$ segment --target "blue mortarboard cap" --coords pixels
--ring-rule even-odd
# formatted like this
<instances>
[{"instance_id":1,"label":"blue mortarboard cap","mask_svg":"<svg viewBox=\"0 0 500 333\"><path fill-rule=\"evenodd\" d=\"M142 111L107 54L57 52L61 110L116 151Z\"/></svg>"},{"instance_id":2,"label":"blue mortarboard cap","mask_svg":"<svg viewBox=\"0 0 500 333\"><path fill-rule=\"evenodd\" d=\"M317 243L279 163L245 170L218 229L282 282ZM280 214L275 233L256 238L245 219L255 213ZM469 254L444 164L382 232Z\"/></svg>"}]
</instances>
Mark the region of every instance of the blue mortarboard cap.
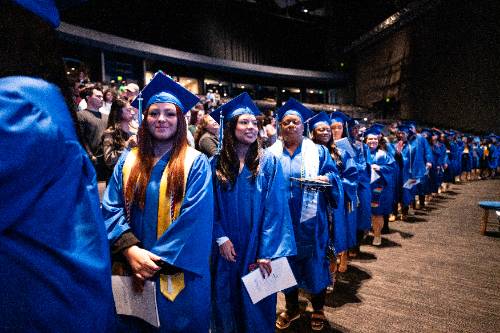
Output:
<instances>
[{"instance_id":1,"label":"blue mortarboard cap","mask_svg":"<svg viewBox=\"0 0 500 333\"><path fill-rule=\"evenodd\" d=\"M301 117L303 123L313 116L313 112L309 110L309 109L299 102L293 98L290 98L281 108L277 110L278 120L278 121L282 121L285 116L289 114L293 114L297 115Z\"/></svg>"},{"instance_id":2,"label":"blue mortarboard cap","mask_svg":"<svg viewBox=\"0 0 500 333\"><path fill-rule=\"evenodd\" d=\"M331 121L328 115L324 112L321 112L308 119L307 122L309 125L310 130L312 130L321 125L325 125L329 126Z\"/></svg>"},{"instance_id":3,"label":"blue mortarboard cap","mask_svg":"<svg viewBox=\"0 0 500 333\"><path fill-rule=\"evenodd\" d=\"M381 135L385 127L385 125L376 123L374 123L364 132L365 136L370 134L377 135Z\"/></svg>"},{"instance_id":4,"label":"blue mortarboard cap","mask_svg":"<svg viewBox=\"0 0 500 333\"><path fill-rule=\"evenodd\" d=\"M347 123L348 127L352 129L353 128L358 125L360 125L361 121L361 119L359 118L351 118L347 120Z\"/></svg>"},{"instance_id":5,"label":"blue mortarboard cap","mask_svg":"<svg viewBox=\"0 0 500 333\"><path fill-rule=\"evenodd\" d=\"M144 87L139 96L135 98L131 105L136 108L139 108L139 99L141 96L145 103L142 110L146 110L151 104L158 103L171 103L179 106L184 114L199 102L199 98L183 87L171 79L166 75L160 71L155 74L155 75L151 81Z\"/></svg>"},{"instance_id":6,"label":"blue mortarboard cap","mask_svg":"<svg viewBox=\"0 0 500 333\"><path fill-rule=\"evenodd\" d=\"M13 0L13 2L19 5L35 14L52 25L56 29L60 23L60 19L59 12L56 5L54 0Z\"/></svg>"},{"instance_id":7,"label":"blue mortarboard cap","mask_svg":"<svg viewBox=\"0 0 500 333\"><path fill-rule=\"evenodd\" d=\"M364 132L364 136L373 135L377 136L382 134L382 129L381 131L380 127L375 126L371 126Z\"/></svg>"},{"instance_id":8,"label":"blue mortarboard cap","mask_svg":"<svg viewBox=\"0 0 500 333\"><path fill-rule=\"evenodd\" d=\"M407 133L408 134L411 130L410 126L409 126L405 124L402 124L398 126L398 131Z\"/></svg>"},{"instance_id":9,"label":"blue mortarboard cap","mask_svg":"<svg viewBox=\"0 0 500 333\"><path fill-rule=\"evenodd\" d=\"M340 122L344 124L350 119L350 117L340 111L336 111L332 113L331 112L330 116L332 123L335 123Z\"/></svg>"},{"instance_id":10,"label":"blue mortarboard cap","mask_svg":"<svg viewBox=\"0 0 500 333\"><path fill-rule=\"evenodd\" d=\"M432 136L432 133L430 129L426 128L424 128L423 130L422 128L421 134L424 134L428 136Z\"/></svg>"},{"instance_id":11,"label":"blue mortarboard cap","mask_svg":"<svg viewBox=\"0 0 500 333\"><path fill-rule=\"evenodd\" d=\"M236 116L243 114L252 114L256 116L261 113L253 101L248 93L244 92L218 108L209 114L217 123L221 124L221 113L224 118L224 122L225 122Z\"/></svg>"},{"instance_id":12,"label":"blue mortarboard cap","mask_svg":"<svg viewBox=\"0 0 500 333\"><path fill-rule=\"evenodd\" d=\"M413 127L416 128L417 126L415 121L407 120L408 121L403 121L403 123L401 123L409 127Z\"/></svg>"}]
</instances>

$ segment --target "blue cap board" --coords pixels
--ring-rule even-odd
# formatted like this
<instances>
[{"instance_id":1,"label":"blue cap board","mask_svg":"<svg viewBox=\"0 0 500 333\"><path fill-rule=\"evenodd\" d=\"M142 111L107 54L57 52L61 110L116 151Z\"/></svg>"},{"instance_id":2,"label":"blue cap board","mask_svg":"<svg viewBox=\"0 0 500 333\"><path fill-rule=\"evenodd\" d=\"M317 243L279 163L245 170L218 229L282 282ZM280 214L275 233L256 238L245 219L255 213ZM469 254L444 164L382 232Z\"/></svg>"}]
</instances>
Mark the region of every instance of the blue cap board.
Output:
<instances>
[{"instance_id":1,"label":"blue cap board","mask_svg":"<svg viewBox=\"0 0 500 333\"><path fill-rule=\"evenodd\" d=\"M60 19L59 12L54 0L13 0L13 2L37 15L42 19L51 24L54 28L58 27L60 23Z\"/></svg>"},{"instance_id":2,"label":"blue cap board","mask_svg":"<svg viewBox=\"0 0 500 333\"><path fill-rule=\"evenodd\" d=\"M317 127L321 125L325 125L330 126L331 121L329 117L326 113L323 111L308 119L307 122L309 125L310 130L314 130Z\"/></svg>"},{"instance_id":3,"label":"blue cap board","mask_svg":"<svg viewBox=\"0 0 500 333\"><path fill-rule=\"evenodd\" d=\"M134 108L139 108L139 98L142 96L144 103L141 109L146 110L151 105L157 103L171 103L176 105L185 113L188 111L199 102L199 98L160 71L159 70L152 79L143 89L131 104Z\"/></svg>"},{"instance_id":4,"label":"blue cap board","mask_svg":"<svg viewBox=\"0 0 500 333\"><path fill-rule=\"evenodd\" d=\"M416 123L415 121L407 120L408 121L403 121L403 123L401 124L408 126L408 127L412 127L416 128L417 126L416 127Z\"/></svg>"},{"instance_id":5,"label":"blue cap board","mask_svg":"<svg viewBox=\"0 0 500 333\"><path fill-rule=\"evenodd\" d=\"M400 132L404 132L408 134L408 133L412 131L411 130L410 126L403 124L402 124L398 126L398 131Z\"/></svg>"},{"instance_id":6,"label":"blue cap board","mask_svg":"<svg viewBox=\"0 0 500 333\"><path fill-rule=\"evenodd\" d=\"M426 128L424 128L423 130L422 128L421 134L424 134L428 136L432 136L432 133L430 129Z\"/></svg>"},{"instance_id":7,"label":"blue cap board","mask_svg":"<svg viewBox=\"0 0 500 333\"><path fill-rule=\"evenodd\" d=\"M340 111L336 111L330 114L330 118L332 123L341 123L345 124L349 119L350 121L350 117Z\"/></svg>"},{"instance_id":8,"label":"blue cap board","mask_svg":"<svg viewBox=\"0 0 500 333\"><path fill-rule=\"evenodd\" d=\"M244 92L218 108L209 114L215 121L221 125L221 114L223 117L224 123L236 116L244 114L252 114L257 116L261 113L253 101L248 93Z\"/></svg>"},{"instance_id":9,"label":"blue cap board","mask_svg":"<svg viewBox=\"0 0 500 333\"><path fill-rule=\"evenodd\" d=\"M282 121L284 117L291 114L296 115L300 117L303 123L313 116L313 112L306 107L302 104L293 98L290 98L281 108L277 110L278 121Z\"/></svg>"},{"instance_id":10,"label":"blue cap board","mask_svg":"<svg viewBox=\"0 0 500 333\"><path fill-rule=\"evenodd\" d=\"M375 135L377 136L382 134L382 132L385 127L384 125L376 123L372 124L364 133L365 136L371 135Z\"/></svg>"}]
</instances>

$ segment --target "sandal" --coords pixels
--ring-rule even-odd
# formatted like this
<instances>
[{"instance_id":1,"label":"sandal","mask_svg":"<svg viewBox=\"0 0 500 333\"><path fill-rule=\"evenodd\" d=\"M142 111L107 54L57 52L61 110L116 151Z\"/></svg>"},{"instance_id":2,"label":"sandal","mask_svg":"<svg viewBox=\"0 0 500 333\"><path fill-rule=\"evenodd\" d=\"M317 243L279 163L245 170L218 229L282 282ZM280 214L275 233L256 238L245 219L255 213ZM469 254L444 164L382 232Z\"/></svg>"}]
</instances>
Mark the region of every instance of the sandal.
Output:
<instances>
[{"instance_id":1,"label":"sandal","mask_svg":"<svg viewBox=\"0 0 500 333\"><path fill-rule=\"evenodd\" d=\"M325 321L326 323L326 318L323 311L314 311L311 315L311 329L315 331L321 331L324 327Z\"/></svg>"},{"instance_id":2,"label":"sandal","mask_svg":"<svg viewBox=\"0 0 500 333\"><path fill-rule=\"evenodd\" d=\"M300 312L297 312L293 314L287 311L283 311L278 317L276 321L276 327L281 330L288 328L292 322L300 318Z\"/></svg>"}]
</instances>

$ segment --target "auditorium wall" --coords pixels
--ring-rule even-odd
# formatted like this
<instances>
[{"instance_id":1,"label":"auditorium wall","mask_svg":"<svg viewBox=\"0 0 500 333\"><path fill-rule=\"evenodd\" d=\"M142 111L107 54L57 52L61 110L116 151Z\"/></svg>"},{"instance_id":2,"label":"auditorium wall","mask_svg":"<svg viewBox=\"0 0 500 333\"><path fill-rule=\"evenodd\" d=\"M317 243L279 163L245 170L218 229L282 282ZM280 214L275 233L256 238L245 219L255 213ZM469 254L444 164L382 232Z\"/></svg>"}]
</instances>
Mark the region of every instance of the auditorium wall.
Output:
<instances>
[{"instance_id":1,"label":"auditorium wall","mask_svg":"<svg viewBox=\"0 0 500 333\"><path fill-rule=\"evenodd\" d=\"M424 123L461 129L465 131L480 132L500 131L500 26L496 16L500 11L500 1L443 1L436 7L411 23L374 44L355 52L355 103L369 107L382 98L394 95L401 103L399 114L401 118L414 119Z\"/></svg>"}]
</instances>

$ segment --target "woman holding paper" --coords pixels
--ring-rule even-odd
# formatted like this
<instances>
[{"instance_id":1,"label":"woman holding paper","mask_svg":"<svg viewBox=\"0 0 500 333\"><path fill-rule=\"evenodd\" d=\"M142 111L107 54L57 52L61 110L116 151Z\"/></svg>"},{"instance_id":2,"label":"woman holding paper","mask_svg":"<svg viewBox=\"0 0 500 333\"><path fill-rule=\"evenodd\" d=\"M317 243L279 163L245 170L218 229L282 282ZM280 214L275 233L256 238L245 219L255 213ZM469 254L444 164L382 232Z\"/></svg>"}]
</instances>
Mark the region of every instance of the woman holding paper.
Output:
<instances>
[{"instance_id":1,"label":"woman holding paper","mask_svg":"<svg viewBox=\"0 0 500 333\"><path fill-rule=\"evenodd\" d=\"M139 290L147 279L156 281L156 299L160 322L160 332L205 332L209 331L210 315L210 273L209 264L213 223L213 197L211 172L207 157L188 146L186 124L183 114L198 102L198 98L159 71L141 93L144 103L144 119L138 131L138 147L124 152L116 165L103 199L103 213L113 254L124 261ZM122 317L123 331L132 332L150 331L152 327L133 317ZM142 108L136 99L131 106Z\"/></svg>"},{"instance_id":2,"label":"woman holding paper","mask_svg":"<svg viewBox=\"0 0 500 333\"><path fill-rule=\"evenodd\" d=\"M372 226L374 235L373 246L381 246L381 232L383 225L383 216L391 213L393 206L394 180L394 173L396 172L395 161L393 157L387 153L385 140L382 135L381 128L375 124L365 131L365 137L366 143L369 148L369 152L368 156L371 169L371 185L372 197L371 195Z\"/></svg>"},{"instance_id":3,"label":"woman holding paper","mask_svg":"<svg viewBox=\"0 0 500 333\"><path fill-rule=\"evenodd\" d=\"M218 246L218 251L213 252L214 266L214 297L213 308L214 326L211 332L274 332L274 324L276 317L276 303L277 299L275 294L253 304L240 279L254 269L259 269L265 278L272 272L271 259L294 255L296 251L295 242L286 200L281 195L285 190L281 165L276 157L261 150L257 139L258 131L256 116L260 113L248 94L243 93L210 114L223 128L222 151L211 160L214 178L215 204L214 238Z\"/></svg>"},{"instance_id":4,"label":"woman holding paper","mask_svg":"<svg viewBox=\"0 0 500 333\"><path fill-rule=\"evenodd\" d=\"M276 325L277 329L284 329L290 326L291 322L300 318L298 295L300 287L310 293L314 312L311 315L311 328L315 330L321 330L324 326L326 319L323 311L326 288L330 284L329 265L327 250L329 240L328 219L328 205L337 206L341 186L336 167L326 147L317 144L303 136L304 128L304 122L314 114L295 99L291 99L277 111L280 124L281 139L268 149L280 160L287 185L282 195L288 200L297 246L297 255L290 259L290 264L299 286L285 290L286 310L277 318ZM314 188L312 184L317 184Z\"/></svg>"}]
</instances>

